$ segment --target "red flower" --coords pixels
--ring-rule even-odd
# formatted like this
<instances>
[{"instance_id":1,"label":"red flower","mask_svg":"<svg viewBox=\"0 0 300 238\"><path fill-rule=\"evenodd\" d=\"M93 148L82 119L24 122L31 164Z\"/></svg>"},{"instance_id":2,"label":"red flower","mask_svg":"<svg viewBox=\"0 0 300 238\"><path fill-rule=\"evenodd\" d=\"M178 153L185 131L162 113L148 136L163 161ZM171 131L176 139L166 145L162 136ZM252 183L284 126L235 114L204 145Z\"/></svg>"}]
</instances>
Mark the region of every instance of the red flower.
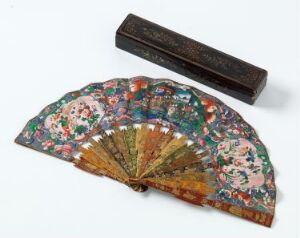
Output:
<instances>
[{"instance_id":1,"label":"red flower","mask_svg":"<svg viewBox=\"0 0 300 238\"><path fill-rule=\"evenodd\" d=\"M199 137L198 142L201 146L204 146L206 144L204 140L201 138L200 139Z\"/></svg>"},{"instance_id":2,"label":"red flower","mask_svg":"<svg viewBox=\"0 0 300 238\"><path fill-rule=\"evenodd\" d=\"M250 195L247 194L242 192L238 192L238 198L243 201L246 203L244 204L248 204L249 203L251 199Z\"/></svg>"},{"instance_id":3,"label":"red flower","mask_svg":"<svg viewBox=\"0 0 300 238\"><path fill-rule=\"evenodd\" d=\"M206 115L205 116L205 121L210 124L211 123L215 120L216 116L214 115L216 114L210 113Z\"/></svg>"},{"instance_id":4,"label":"red flower","mask_svg":"<svg viewBox=\"0 0 300 238\"><path fill-rule=\"evenodd\" d=\"M64 154L70 154L72 151L72 146L67 144L65 145L59 145L55 146L55 152L62 152Z\"/></svg>"}]
</instances>

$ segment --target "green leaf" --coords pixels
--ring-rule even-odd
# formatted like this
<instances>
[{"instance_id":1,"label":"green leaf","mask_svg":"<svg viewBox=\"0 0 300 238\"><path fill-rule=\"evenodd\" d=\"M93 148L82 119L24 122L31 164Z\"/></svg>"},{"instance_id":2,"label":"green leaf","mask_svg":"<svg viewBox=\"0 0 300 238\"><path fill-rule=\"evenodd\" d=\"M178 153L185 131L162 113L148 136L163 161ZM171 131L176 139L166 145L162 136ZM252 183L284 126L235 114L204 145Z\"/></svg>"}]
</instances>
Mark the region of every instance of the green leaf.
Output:
<instances>
[{"instance_id":1,"label":"green leaf","mask_svg":"<svg viewBox=\"0 0 300 238\"><path fill-rule=\"evenodd\" d=\"M216 144L216 142L212 141L209 136L206 136L204 140L205 140L206 144L211 145L212 146Z\"/></svg>"},{"instance_id":2,"label":"green leaf","mask_svg":"<svg viewBox=\"0 0 300 238\"><path fill-rule=\"evenodd\" d=\"M105 91L105 95L112 95L114 93L114 89L112 88L107 88Z\"/></svg>"},{"instance_id":3,"label":"green leaf","mask_svg":"<svg viewBox=\"0 0 300 238\"><path fill-rule=\"evenodd\" d=\"M70 140L74 140L75 139L75 135L74 134L70 134L70 138L69 136Z\"/></svg>"},{"instance_id":4,"label":"green leaf","mask_svg":"<svg viewBox=\"0 0 300 238\"><path fill-rule=\"evenodd\" d=\"M67 121L62 120L61 122L61 126L64 126L62 127L67 126Z\"/></svg>"},{"instance_id":5,"label":"green leaf","mask_svg":"<svg viewBox=\"0 0 300 238\"><path fill-rule=\"evenodd\" d=\"M35 133L37 129L37 124L35 123L30 123L29 126L28 126L31 132Z\"/></svg>"},{"instance_id":6,"label":"green leaf","mask_svg":"<svg viewBox=\"0 0 300 238\"><path fill-rule=\"evenodd\" d=\"M81 134L85 132L86 131L86 127L82 125L80 125L76 127L75 130L76 133Z\"/></svg>"},{"instance_id":7,"label":"green leaf","mask_svg":"<svg viewBox=\"0 0 300 238\"><path fill-rule=\"evenodd\" d=\"M90 86L86 89L90 92L94 92L95 91L93 87L91 86Z\"/></svg>"},{"instance_id":8,"label":"green leaf","mask_svg":"<svg viewBox=\"0 0 300 238\"><path fill-rule=\"evenodd\" d=\"M218 155L217 157L217 161L222 168L225 164L224 160L223 160L221 155Z\"/></svg>"},{"instance_id":9,"label":"green leaf","mask_svg":"<svg viewBox=\"0 0 300 238\"><path fill-rule=\"evenodd\" d=\"M90 125L94 123L100 116L99 114L94 114L88 121Z\"/></svg>"}]
</instances>

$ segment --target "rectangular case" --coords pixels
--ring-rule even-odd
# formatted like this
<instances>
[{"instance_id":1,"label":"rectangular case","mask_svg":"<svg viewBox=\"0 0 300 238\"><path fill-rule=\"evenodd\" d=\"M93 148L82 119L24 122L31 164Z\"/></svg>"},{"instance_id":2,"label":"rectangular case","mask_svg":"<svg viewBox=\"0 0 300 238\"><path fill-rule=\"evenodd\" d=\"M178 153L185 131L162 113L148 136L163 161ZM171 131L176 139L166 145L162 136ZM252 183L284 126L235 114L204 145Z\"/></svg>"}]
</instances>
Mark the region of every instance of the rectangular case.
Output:
<instances>
[{"instance_id":1,"label":"rectangular case","mask_svg":"<svg viewBox=\"0 0 300 238\"><path fill-rule=\"evenodd\" d=\"M249 104L253 104L266 84L267 76L267 71L196 41L146 20L132 14L129 14L117 30L116 35L116 46L119 48L185 76L236 98Z\"/></svg>"}]
</instances>

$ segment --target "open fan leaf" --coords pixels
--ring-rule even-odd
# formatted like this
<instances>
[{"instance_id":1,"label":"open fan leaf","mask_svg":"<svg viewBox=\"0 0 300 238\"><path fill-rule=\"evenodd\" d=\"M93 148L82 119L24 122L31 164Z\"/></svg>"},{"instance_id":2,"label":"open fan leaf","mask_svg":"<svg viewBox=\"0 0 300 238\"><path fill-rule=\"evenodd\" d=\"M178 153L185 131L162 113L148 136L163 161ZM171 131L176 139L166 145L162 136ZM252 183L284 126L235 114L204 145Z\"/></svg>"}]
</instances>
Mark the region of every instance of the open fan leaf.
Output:
<instances>
[{"instance_id":1,"label":"open fan leaf","mask_svg":"<svg viewBox=\"0 0 300 238\"><path fill-rule=\"evenodd\" d=\"M98 176L106 176L125 184L136 191L143 192L150 187L167 192L182 200L202 206L210 206L266 226L271 226L275 208L276 191L273 168L269 160L266 149L251 126L236 112L217 99L195 88L166 79L153 79L141 76L129 79L114 79L101 83L90 84L78 91L72 92L46 107L37 116L30 120L16 139L17 143L73 163L75 167Z\"/></svg>"}]
</instances>

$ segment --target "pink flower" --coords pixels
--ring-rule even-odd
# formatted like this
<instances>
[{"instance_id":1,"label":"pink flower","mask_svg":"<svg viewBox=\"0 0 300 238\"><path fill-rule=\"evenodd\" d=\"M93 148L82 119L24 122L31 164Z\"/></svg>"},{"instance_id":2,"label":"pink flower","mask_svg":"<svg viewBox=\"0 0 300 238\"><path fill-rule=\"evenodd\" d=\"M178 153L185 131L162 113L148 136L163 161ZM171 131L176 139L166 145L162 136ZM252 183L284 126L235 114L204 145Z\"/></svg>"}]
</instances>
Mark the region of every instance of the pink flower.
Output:
<instances>
[{"instance_id":1,"label":"pink flower","mask_svg":"<svg viewBox=\"0 0 300 238\"><path fill-rule=\"evenodd\" d=\"M205 145L205 141L201 138L200 139L199 137L198 142L201 146L204 146Z\"/></svg>"},{"instance_id":2,"label":"pink flower","mask_svg":"<svg viewBox=\"0 0 300 238\"><path fill-rule=\"evenodd\" d=\"M70 135L70 131L69 127L65 126L63 127L61 127L62 135L64 139L68 139Z\"/></svg>"},{"instance_id":3,"label":"pink flower","mask_svg":"<svg viewBox=\"0 0 300 238\"><path fill-rule=\"evenodd\" d=\"M202 131L204 135L208 135L209 133L209 131L207 127L204 127Z\"/></svg>"},{"instance_id":4,"label":"pink flower","mask_svg":"<svg viewBox=\"0 0 300 238\"><path fill-rule=\"evenodd\" d=\"M233 129L233 134L237 134L236 135L240 133L241 132L237 129Z\"/></svg>"},{"instance_id":5,"label":"pink flower","mask_svg":"<svg viewBox=\"0 0 300 238\"><path fill-rule=\"evenodd\" d=\"M111 82L105 82L103 86L105 88L103 89L111 88L115 87L115 82L113 81Z\"/></svg>"},{"instance_id":6,"label":"pink flower","mask_svg":"<svg viewBox=\"0 0 300 238\"><path fill-rule=\"evenodd\" d=\"M53 141L54 140L46 140L46 141L42 143L43 149L46 150L50 147L53 147L55 145Z\"/></svg>"},{"instance_id":7,"label":"pink flower","mask_svg":"<svg viewBox=\"0 0 300 238\"><path fill-rule=\"evenodd\" d=\"M81 141L85 139L86 137L87 136L83 133L80 134L76 133L75 137L75 141Z\"/></svg>"},{"instance_id":8,"label":"pink flower","mask_svg":"<svg viewBox=\"0 0 300 238\"><path fill-rule=\"evenodd\" d=\"M34 136L39 137L42 135L41 131L37 130L34 134Z\"/></svg>"},{"instance_id":9,"label":"pink flower","mask_svg":"<svg viewBox=\"0 0 300 238\"><path fill-rule=\"evenodd\" d=\"M234 165L236 166L240 166L242 163L240 159L236 159L235 161L234 159Z\"/></svg>"},{"instance_id":10,"label":"pink flower","mask_svg":"<svg viewBox=\"0 0 300 238\"><path fill-rule=\"evenodd\" d=\"M118 112L123 114L126 113L126 109L124 108L120 108L119 107Z\"/></svg>"},{"instance_id":11,"label":"pink flower","mask_svg":"<svg viewBox=\"0 0 300 238\"><path fill-rule=\"evenodd\" d=\"M225 155L224 154L223 159L226 164L229 163L229 156Z\"/></svg>"},{"instance_id":12,"label":"pink flower","mask_svg":"<svg viewBox=\"0 0 300 238\"><path fill-rule=\"evenodd\" d=\"M55 152L62 152L64 154L70 154L72 151L72 146L67 144L65 145L56 145L55 148Z\"/></svg>"},{"instance_id":13,"label":"pink flower","mask_svg":"<svg viewBox=\"0 0 300 238\"><path fill-rule=\"evenodd\" d=\"M82 115L86 118L90 118L92 114L90 110L86 108L84 110L83 108Z\"/></svg>"},{"instance_id":14,"label":"pink flower","mask_svg":"<svg viewBox=\"0 0 300 238\"><path fill-rule=\"evenodd\" d=\"M218 144L218 148L217 146L218 150L224 150L225 148L226 147L224 142L220 142L222 143Z\"/></svg>"}]
</instances>

